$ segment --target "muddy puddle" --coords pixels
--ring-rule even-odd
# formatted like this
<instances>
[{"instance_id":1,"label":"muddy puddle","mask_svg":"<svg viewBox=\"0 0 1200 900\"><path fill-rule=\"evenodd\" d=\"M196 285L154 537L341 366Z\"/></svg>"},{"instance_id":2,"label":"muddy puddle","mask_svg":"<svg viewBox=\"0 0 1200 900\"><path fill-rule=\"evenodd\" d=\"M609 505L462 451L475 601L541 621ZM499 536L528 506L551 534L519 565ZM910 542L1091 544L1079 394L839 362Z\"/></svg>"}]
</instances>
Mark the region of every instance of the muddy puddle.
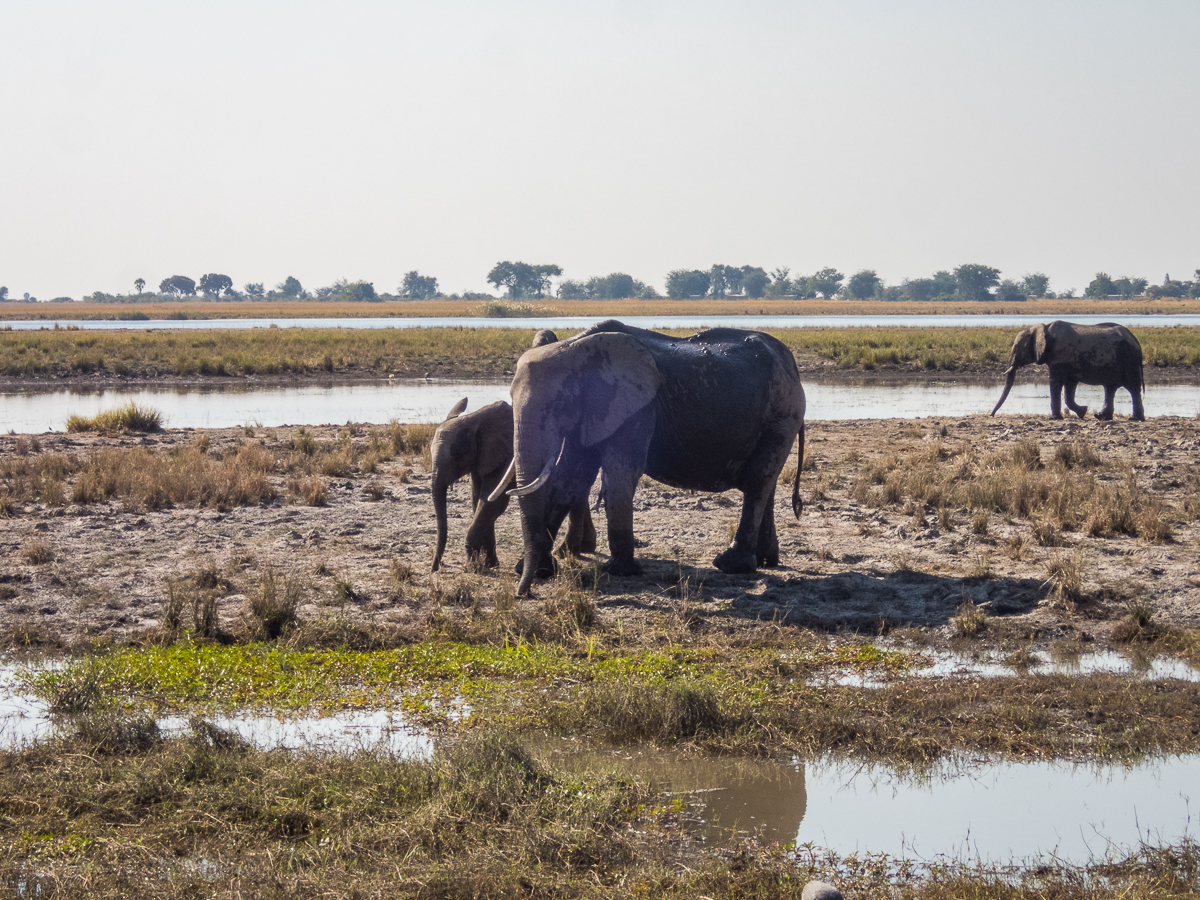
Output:
<instances>
[{"instance_id":1,"label":"muddy puddle","mask_svg":"<svg viewBox=\"0 0 1200 900\"><path fill-rule=\"evenodd\" d=\"M316 425L345 423L440 422L459 399L468 397L470 410L510 397L508 381L390 379L379 383L256 387L251 384L178 388L19 390L0 391L0 419L6 431L29 435L64 430L69 415L89 416L131 402L159 410L168 428L222 428L248 426ZM808 379L805 383L808 420L915 418L931 416L954 417L990 413L1003 387L1000 383L925 382L837 384ZM1148 416L1200 416L1200 392L1195 384L1154 385L1147 393L1146 406ZM1045 416L1049 408L1049 383L1033 381L1016 384L1006 403L1002 414ZM1097 410L1103 403L1103 389L1080 386L1078 401ZM1130 415L1133 407L1127 392L1117 392L1116 413Z\"/></svg>"},{"instance_id":2,"label":"muddy puddle","mask_svg":"<svg viewBox=\"0 0 1200 900\"><path fill-rule=\"evenodd\" d=\"M205 721L234 734L255 748L350 752L362 749L405 758L424 758L433 752L433 739L426 731L407 721L399 711L379 709L345 711L331 716L284 717L270 713L241 712L230 715L205 716ZM19 667L0 663L0 747L15 748L54 736L62 726L69 726L70 718L52 716L46 702L28 693L21 682ZM191 729L187 716L166 716L156 719L160 730L167 736L189 733Z\"/></svg>"},{"instance_id":3,"label":"muddy puddle","mask_svg":"<svg viewBox=\"0 0 1200 900\"><path fill-rule=\"evenodd\" d=\"M599 750L566 740L535 741L534 752L547 763L569 772L609 772L651 783L697 839L716 846L748 837L840 853L883 853L915 860L932 860L941 856L1006 863L1051 855L1068 862L1089 862L1145 842L1165 844L1196 837L1194 801L1200 803L1200 756L1168 757L1130 766L958 759L920 777L837 759L811 761L697 757L663 750L631 748ZM294 718L247 714L210 717L208 721L261 748L315 749L344 752L364 749L423 759L433 752L434 740L392 710L346 711L326 717ZM24 694L14 665L0 665L0 745L12 748L52 735L56 726L43 702ZM185 716L159 719L165 733L184 733L189 727Z\"/></svg>"},{"instance_id":4,"label":"muddy puddle","mask_svg":"<svg viewBox=\"0 0 1200 900\"><path fill-rule=\"evenodd\" d=\"M871 671L842 671L823 679L818 676L817 681L844 686L873 687L881 686L891 680L914 677L953 678L1001 678L1028 675L1086 675L1104 673L1123 675L1142 680L1175 679L1194 682L1200 680L1200 670L1183 660L1171 656L1116 652L1108 650L1082 653L1054 650L1041 650L1018 653L1004 653L985 651L961 652L937 650L921 652L921 658L928 664L884 675Z\"/></svg>"}]
</instances>

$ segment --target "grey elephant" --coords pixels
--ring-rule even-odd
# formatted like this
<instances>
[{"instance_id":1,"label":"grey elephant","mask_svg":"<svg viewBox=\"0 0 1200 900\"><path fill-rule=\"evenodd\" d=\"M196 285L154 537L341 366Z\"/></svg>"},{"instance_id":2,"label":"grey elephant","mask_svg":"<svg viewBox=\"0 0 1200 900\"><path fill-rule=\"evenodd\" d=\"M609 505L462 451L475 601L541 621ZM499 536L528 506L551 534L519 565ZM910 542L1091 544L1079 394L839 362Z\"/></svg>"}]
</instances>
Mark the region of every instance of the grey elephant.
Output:
<instances>
[{"instance_id":1,"label":"grey elephant","mask_svg":"<svg viewBox=\"0 0 1200 900\"><path fill-rule=\"evenodd\" d=\"M1062 418L1060 395L1065 392L1066 407L1082 418L1088 409L1075 403L1075 391L1079 383L1104 386L1104 406L1096 415L1097 419L1112 420L1116 389L1125 387L1133 401L1133 420L1143 421L1145 417L1143 402L1144 383L1142 350L1136 337L1124 326L1114 323L1083 325L1057 320L1047 324L1041 324L1022 330L1014 340L1004 390L991 414L995 415L1010 394L1018 368L1034 363L1047 365L1049 370L1052 418Z\"/></svg>"},{"instance_id":2,"label":"grey elephant","mask_svg":"<svg viewBox=\"0 0 1200 900\"><path fill-rule=\"evenodd\" d=\"M805 399L794 358L784 344L764 333L725 328L707 330L688 338L675 338L608 320L565 341L525 352L518 362L512 386L515 426L513 463L494 496L515 479L517 486L510 493L519 498L525 554L519 593L528 593L532 579L553 574L552 544L566 513L587 494L601 468L611 557L604 568L613 575L639 574L642 569L634 557L633 497L642 474L677 488L711 491L741 490L744 502L734 540L713 562L722 572L745 573L779 562L774 516L776 483L797 436L803 460ZM799 463L792 491L792 512L800 516Z\"/></svg>"},{"instance_id":3,"label":"grey elephant","mask_svg":"<svg viewBox=\"0 0 1200 900\"><path fill-rule=\"evenodd\" d=\"M451 410L446 419L436 430L431 443L432 471L432 494L437 526L437 539L432 571L437 571L441 564L447 539L447 495L449 487L464 475L470 475L473 513L466 537L467 557L483 554L485 565L492 567L498 565L495 541L495 523L510 502L507 496L489 499L489 495L499 483L512 459L514 426L512 407L506 402L500 401L463 415L469 401L464 397ZM591 552L596 547L596 536L590 512L585 501L581 507L572 511L566 546L572 552ZM552 331L542 330L535 335L533 346L538 347L558 340Z\"/></svg>"}]
</instances>

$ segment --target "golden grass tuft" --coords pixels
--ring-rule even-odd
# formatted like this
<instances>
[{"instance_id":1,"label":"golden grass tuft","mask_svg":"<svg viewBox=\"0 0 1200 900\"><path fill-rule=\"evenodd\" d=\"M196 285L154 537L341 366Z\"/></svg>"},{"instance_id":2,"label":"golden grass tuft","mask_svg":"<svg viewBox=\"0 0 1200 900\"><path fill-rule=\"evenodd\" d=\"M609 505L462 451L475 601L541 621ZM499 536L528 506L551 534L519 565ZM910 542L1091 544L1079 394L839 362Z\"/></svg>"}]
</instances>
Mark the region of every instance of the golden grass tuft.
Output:
<instances>
[{"instance_id":1,"label":"golden grass tuft","mask_svg":"<svg viewBox=\"0 0 1200 900\"><path fill-rule=\"evenodd\" d=\"M50 543L44 538L36 537L29 541L22 547L21 555L29 565L42 565L55 561L56 555Z\"/></svg>"},{"instance_id":2,"label":"golden grass tuft","mask_svg":"<svg viewBox=\"0 0 1200 900\"><path fill-rule=\"evenodd\" d=\"M142 432L157 432L162 430L162 416L160 412L149 407L140 406L132 401L124 405L113 409L102 411L90 418L77 415L69 416L66 423L67 431L73 433L93 431L111 433Z\"/></svg>"}]
</instances>

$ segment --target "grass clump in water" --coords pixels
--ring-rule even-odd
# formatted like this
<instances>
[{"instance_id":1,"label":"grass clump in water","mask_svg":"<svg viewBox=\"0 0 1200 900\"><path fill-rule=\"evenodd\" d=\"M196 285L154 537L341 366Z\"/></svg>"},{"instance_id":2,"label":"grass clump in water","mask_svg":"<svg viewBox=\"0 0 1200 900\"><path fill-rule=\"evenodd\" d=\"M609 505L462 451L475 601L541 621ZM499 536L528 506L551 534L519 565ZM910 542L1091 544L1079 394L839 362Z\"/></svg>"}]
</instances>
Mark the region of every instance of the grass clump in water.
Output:
<instances>
[{"instance_id":1,"label":"grass clump in water","mask_svg":"<svg viewBox=\"0 0 1200 900\"><path fill-rule=\"evenodd\" d=\"M160 412L149 407L140 406L132 401L124 405L113 409L102 411L90 418L72 414L66 421L67 432L75 433L91 431L113 433L140 432L157 432L162 430L162 416Z\"/></svg>"}]
</instances>

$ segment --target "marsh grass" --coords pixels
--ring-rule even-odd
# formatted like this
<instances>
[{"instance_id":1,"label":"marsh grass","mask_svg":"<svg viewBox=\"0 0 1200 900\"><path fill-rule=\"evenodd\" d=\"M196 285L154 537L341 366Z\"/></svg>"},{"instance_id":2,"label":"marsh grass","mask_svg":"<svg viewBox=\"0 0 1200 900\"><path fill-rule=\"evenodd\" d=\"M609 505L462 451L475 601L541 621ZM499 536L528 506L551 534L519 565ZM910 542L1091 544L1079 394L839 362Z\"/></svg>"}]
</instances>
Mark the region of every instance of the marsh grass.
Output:
<instances>
[{"instance_id":1,"label":"marsh grass","mask_svg":"<svg viewBox=\"0 0 1200 900\"><path fill-rule=\"evenodd\" d=\"M0 373L15 376L58 374L65 376L103 372L149 378L163 372L202 377L331 373L368 376L395 374L418 376L440 371L500 375L529 347L534 329L471 328L467 317L462 327L407 329L266 329L195 332L0 331ZM920 371L1002 370L1012 344L1012 328L864 328L768 329L790 347L802 363L829 360L841 367L869 371L892 369ZM1200 328L1143 328L1138 331L1148 365L1191 368L1200 365ZM485 304L459 305L457 315L469 316L557 315L559 308L497 300ZM707 304L658 302L610 304L608 315L704 314ZM834 302L830 307L845 312L899 314L904 304L842 306ZM298 315L328 314L321 304L308 304ZM925 313L951 310L918 303L914 311ZM739 314L750 312L744 305L724 304L727 311ZM402 314L418 315L413 304L399 304ZM252 314L250 304L231 311L234 316ZM766 300L754 310L785 309ZM572 305L570 312L577 314L585 307ZM1029 308L1017 308L1022 315L1031 315ZM280 307L264 314L278 317ZM688 329L672 332L685 337Z\"/></svg>"},{"instance_id":2,"label":"marsh grass","mask_svg":"<svg viewBox=\"0 0 1200 900\"><path fill-rule=\"evenodd\" d=\"M186 633L198 639L212 639L218 637L217 602L221 594L214 588L204 588L193 578L174 578L167 581L167 596L163 606L161 621L167 636L173 640Z\"/></svg>"},{"instance_id":3,"label":"marsh grass","mask_svg":"<svg viewBox=\"0 0 1200 900\"><path fill-rule=\"evenodd\" d=\"M180 446L158 454L143 448L103 448L82 465L70 495L75 503L89 504L118 499L135 509L156 510L178 505L220 508L254 505L274 499L278 495L268 476L276 464L275 455L260 445L247 442L221 456L195 446Z\"/></svg>"},{"instance_id":4,"label":"marsh grass","mask_svg":"<svg viewBox=\"0 0 1200 900\"><path fill-rule=\"evenodd\" d=\"M66 431L73 433L93 431L111 433L144 432L157 432L162 430L162 414L150 407L140 406L133 401L116 408L102 411L90 418L77 415L69 416L66 423Z\"/></svg>"},{"instance_id":5,"label":"marsh grass","mask_svg":"<svg viewBox=\"0 0 1200 900\"><path fill-rule=\"evenodd\" d=\"M1005 450L983 453L966 444L948 445L940 441L936 445L902 454L895 452L861 464L853 475L848 494L858 504L874 507L898 506L913 517L913 528L924 528L925 508L936 509L944 531L952 521L951 510L965 510L972 518L972 530L977 534L986 533L988 516L1029 519L1029 537L1039 545L1052 548L1064 546L1064 533L1079 532L1095 537L1124 534L1157 544L1174 540L1174 521L1182 514L1153 493L1142 488L1133 467L1104 463L1090 445L1078 440L1058 445L1049 464L1043 460L1041 446L1027 437ZM1010 545L1010 554L1016 560L1024 550Z\"/></svg>"},{"instance_id":6,"label":"marsh grass","mask_svg":"<svg viewBox=\"0 0 1200 900\"><path fill-rule=\"evenodd\" d=\"M953 621L955 632L958 636L970 638L977 637L987 629L988 617L984 605L977 604L971 596L965 595L963 603L957 608Z\"/></svg>"},{"instance_id":7,"label":"marsh grass","mask_svg":"<svg viewBox=\"0 0 1200 900\"><path fill-rule=\"evenodd\" d=\"M254 640L277 639L296 626L298 619L297 612L304 596L304 583L299 577L289 574L277 574L273 567L268 566L262 573L256 587L248 596L242 620L245 631Z\"/></svg>"},{"instance_id":8,"label":"marsh grass","mask_svg":"<svg viewBox=\"0 0 1200 900\"><path fill-rule=\"evenodd\" d=\"M1047 565L1051 591L1046 599L1052 607L1073 610L1084 599L1083 584L1083 574L1086 569L1085 558L1081 552L1068 555L1057 553L1052 556Z\"/></svg>"},{"instance_id":9,"label":"marsh grass","mask_svg":"<svg viewBox=\"0 0 1200 900\"><path fill-rule=\"evenodd\" d=\"M406 760L368 752L341 754L257 750L226 745L203 720L192 721L192 734L164 739L153 721L110 716L83 721L65 738L18 752L4 751L0 790L22 801L7 810L13 831L0 874L0 884L29 885L37 896L171 897L186 896L416 896L436 898L523 896L595 896L597 872L611 880L637 874L638 838L632 825L654 815L654 797L646 787L607 775L571 776L540 763L522 743L501 733L469 736L435 752L430 760Z\"/></svg>"}]
</instances>

